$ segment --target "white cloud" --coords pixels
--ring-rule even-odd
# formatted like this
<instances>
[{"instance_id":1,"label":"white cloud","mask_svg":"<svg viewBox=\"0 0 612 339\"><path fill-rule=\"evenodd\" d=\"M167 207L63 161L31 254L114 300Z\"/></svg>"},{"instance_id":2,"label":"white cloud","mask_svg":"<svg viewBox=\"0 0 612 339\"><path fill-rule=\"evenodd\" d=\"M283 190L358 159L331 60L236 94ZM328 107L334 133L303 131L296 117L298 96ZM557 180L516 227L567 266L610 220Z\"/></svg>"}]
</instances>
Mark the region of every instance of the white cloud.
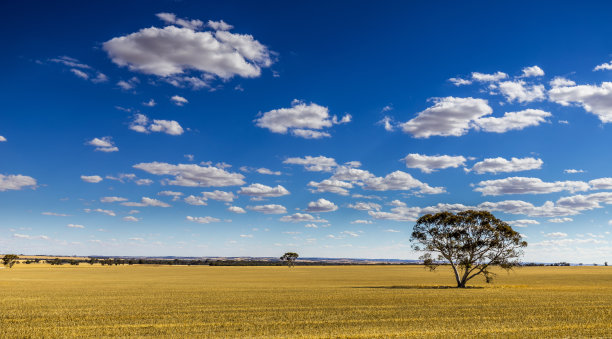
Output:
<instances>
[{"instance_id":1,"label":"white cloud","mask_svg":"<svg viewBox=\"0 0 612 339\"><path fill-rule=\"evenodd\" d=\"M303 158L296 157L292 158L289 158L283 161L284 164L290 164L303 165L307 171L318 171L331 172L334 168L338 166L335 159L323 156L311 157L313 156L306 156Z\"/></svg>"},{"instance_id":2,"label":"white cloud","mask_svg":"<svg viewBox=\"0 0 612 339\"><path fill-rule=\"evenodd\" d=\"M401 201L397 200L394 200L390 202L389 205L398 207L402 207L407 205L407 204Z\"/></svg>"},{"instance_id":3,"label":"white cloud","mask_svg":"<svg viewBox=\"0 0 612 339\"><path fill-rule=\"evenodd\" d=\"M133 181L137 184L135 185L143 186L147 186L152 184L154 182L150 179L140 179Z\"/></svg>"},{"instance_id":4,"label":"white cloud","mask_svg":"<svg viewBox=\"0 0 612 339\"><path fill-rule=\"evenodd\" d=\"M393 229L386 229L385 232L396 233L400 233L401 231Z\"/></svg>"},{"instance_id":5,"label":"white cloud","mask_svg":"<svg viewBox=\"0 0 612 339\"><path fill-rule=\"evenodd\" d=\"M206 199L205 199L191 195L187 196L184 200L187 204L199 206L203 206L207 205Z\"/></svg>"},{"instance_id":6,"label":"white cloud","mask_svg":"<svg viewBox=\"0 0 612 339\"><path fill-rule=\"evenodd\" d=\"M417 117L412 119L407 122L400 124L404 132L412 134L413 137L420 138L428 138L431 136L460 136L466 134L471 127L471 121L492 113L492 108L488 105L486 100L467 97L469 98L444 97L446 98L434 98L434 105L418 113Z\"/></svg>"},{"instance_id":7,"label":"white cloud","mask_svg":"<svg viewBox=\"0 0 612 339\"><path fill-rule=\"evenodd\" d=\"M545 234L545 237L554 238L563 238L567 237L567 233L559 232L551 232L553 233L549 233Z\"/></svg>"},{"instance_id":8,"label":"white cloud","mask_svg":"<svg viewBox=\"0 0 612 339\"><path fill-rule=\"evenodd\" d=\"M171 135L180 135L184 133L184 130L177 121L171 120L154 120L151 122L147 116L143 114L136 114L131 122L129 126L130 129L141 133L158 132L162 132Z\"/></svg>"},{"instance_id":9,"label":"white cloud","mask_svg":"<svg viewBox=\"0 0 612 339\"><path fill-rule=\"evenodd\" d=\"M374 203L370 202L359 202L352 204L350 204L346 207L358 210L366 211L371 210L377 210L377 211L381 209L381 205L379 204Z\"/></svg>"},{"instance_id":10,"label":"white cloud","mask_svg":"<svg viewBox=\"0 0 612 339\"><path fill-rule=\"evenodd\" d=\"M154 99L150 99L149 101L141 103L145 106L149 107L153 107L157 104L156 103Z\"/></svg>"},{"instance_id":11,"label":"white cloud","mask_svg":"<svg viewBox=\"0 0 612 339\"><path fill-rule=\"evenodd\" d=\"M487 158L473 165L473 167L466 171L473 171L478 174L489 173L497 174L503 172L516 172L537 169L541 169L543 162L543 160L529 157L523 158L517 158L513 157L509 160L499 157L495 158Z\"/></svg>"},{"instance_id":12,"label":"white cloud","mask_svg":"<svg viewBox=\"0 0 612 339\"><path fill-rule=\"evenodd\" d=\"M86 143L86 144L96 147L94 151L111 152L115 152L119 150L118 147L115 146L110 137L104 137L100 138L95 138Z\"/></svg>"},{"instance_id":13,"label":"white cloud","mask_svg":"<svg viewBox=\"0 0 612 339\"><path fill-rule=\"evenodd\" d=\"M65 56L61 56L61 57L50 59L50 61L63 64L64 65L69 67L85 69L92 69L89 65L81 63L79 60L71 57Z\"/></svg>"},{"instance_id":14,"label":"white cloud","mask_svg":"<svg viewBox=\"0 0 612 339\"><path fill-rule=\"evenodd\" d=\"M6 142L7 140L5 137L0 135L0 142Z\"/></svg>"},{"instance_id":15,"label":"white cloud","mask_svg":"<svg viewBox=\"0 0 612 339\"><path fill-rule=\"evenodd\" d=\"M541 123L547 122L546 118L552 116L552 113L537 109L527 109L517 112L506 112L503 117L491 117L479 118L475 120L476 127L488 132L503 133L512 130L521 130L527 127L533 126L537 126Z\"/></svg>"},{"instance_id":16,"label":"white cloud","mask_svg":"<svg viewBox=\"0 0 612 339\"><path fill-rule=\"evenodd\" d=\"M268 175L278 175L276 176L283 174L279 171L271 171L270 169L264 168L260 168L255 171L261 174Z\"/></svg>"},{"instance_id":17,"label":"white cloud","mask_svg":"<svg viewBox=\"0 0 612 339\"><path fill-rule=\"evenodd\" d=\"M83 210L87 213L95 212L105 214L109 216L116 216L116 214L114 211L110 210L106 210L98 208L96 209L90 209L88 208Z\"/></svg>"},{"instance_id":18,"label":"white cloud","mask_svg":"<svg viewBox=\"0 0 612 339\"><path fill-rule=\"evenodd\" d=\"M309 181L308 186L315 188L310 190L313 193L326 193L324 192L334 193L342 195L348 195L349 193L348 189L354 188L351 183L333 179L326 179L320 182Z\"/></svg>"},{"instance_id":19,"label":"white cloud","mask_svg":"<svg viewBox=\"0 0 612 339\"><path fill-rule=\"evenodd\" d=\"M548 222L555 223L559 223L572 222L573 220L574 219L567 217L563 217L565 218L553 218L548 220Z\"/></svg>"},{"instance_id":20,"label":"white cloud","mask_svg":"<svg viewBox=\"0 0 612 339\"><path fill-rule=\"evenodd\" d=\"M233 27L232 25L228 24L222 20L218 21L215 21L209 20L207 24L207 26L215 30L227 31L232 29Z\"/></svg>"},{"instance_id":21,"label":"white cloud","mask_svg":"<svg viewBox=\"0 0 612 339\"><path fill-rule=\"evenodd\" d=\"M0 174L0 191L15 190L20 190L26 187L35 188L38 182L33 178L29 176L19 175L6 175Z\"/></svg>"},{"instance_id":22,"label":"white cloud","mask_svg":"<svg viewBox=\"0 0 612 339\"><path fill-rule=\"evenodd\" d=\"M177 18L174 13L167 13L161 12L163 13L157 13L156 16L167 24L172 24L191 29L196 30L202 27L204 23L199 20L193 20L183 19Z\"/></svg>"},{"instance_id":23,"label":"white cloud","mask_svg":"<svg viewBox=\"0 0 612 339\"><path fill-rule=\"evenodd\" d=\"M182 75L189 71L202 72L205 79L214 76L226 79L236 76L250 78L259 76L263 67L269 67L273 62L271 54L266 46L257 41L249 34L236 34L225 31L196 31L195 29L201 27L200 21L178 19L170 13L161 13L164 21L183 27L169 26L162 28L153 27L141 29L140 31L112 39L103 43L103 48L115 64L123 67L127 66L130 70L165 77ZM194 26L194 21L199 24Z\"/></svg>"},{"instance_id":24,"label":"white cloud","mask_svg":"<svg viewBox=\"0 0 612 339\"><path fill-rule=\"evenodd\" d=\"M212 192L202 192L203 196L207 199L226 202L231 202L238 197L232 192L228 192L217 190L216 190Z\"/></svg>"},{"instance_id":25,"label":"white cloud","mask_svg":"<svg viewBox=\"0 0 612 339\"><path fill-rule=\"evenodd\" d=\"M249 196L262 198L265 197L278 197L290 194L290 193L287 189L280 185L275 186L277 187L272 187L257 183L250 185L246 187L242 187L238 192L240 194Z\"/></svg>"},{"instance_id":26,"label":"white cloud","mask_svg":"<svg viewBox=\"0 0 612 339\"><path fill-rule=\"evenodd\" d=\"M328 221L324 219L318 219L309 214L305 213L294 213L294 214L281 217L279 220L285 222L307 222L316 223L314 222L321 223L327 223Z\"/></svg>"},{"instance_id":27,"label":"white cloud","mask_svg":"<svg viewBox=\"0 0 612 339\"><path fill-rule=\"evenodd\" d=\"M321 198L316 201L313 201L308 203L308 207L305 211L313 213L325 212L329 212L336 211L339 207L332 202L328 200Z\"/></svg>"},{"instance_id":28,"label":"white cloud","mask_svg":"<svg viewBox=\"0 0 612 339\"><path fill-rule=\"evenodd\" d=\"M394 190L409 190L418 189L417 193L428 194L437 194L444 193L445 189L442 187L432 187L414 178L410 174L400 171L395 171L384 177L376 177L367 179L364 181L365 185L363 188L367 190L385 191Z\"/></svg>"},{"instance_id":29,"label":"white cloud","mask_svg":"<svg viewBox=\"0 0 612 339\"><path fill-rule=\"evenodd\" d=\"M332 180L336 180L353 182L364 181L369 179L374 178L374 175L368 171L350 167L346 166L340 166L336 168L336 169L333 175L330 179Z\"/></svg>"},{"instance_id":30,"label":"white cloud","mask_svg":"<svg viewBox=\"0 0 612 339\"><path fill-rule=\"evenodd\" d=\"M236 206L229 206L227 210L234 213L239 214L243 214L247 212L243 209L243 208Z\"/></svg>"},{"instance_id":31,"label":"white cloud","mask_svg":"<svg viewBox=\"0 0 612 339\"><path fill-rule=\"evenodd\" d=\"M396 124L393 118L388 116L384 116L381 120L376 123L382 125L383 125L385 130L390 132L395 130Z\"/></svg>"},{"instance_id":32,"label":"white cloud","mask_svg":"<svg viewBox=\"0 0 612 339\"><path fill-rule=\"evenodd\" d=\"M290 108L284 108L272 110L264 113L255 120L257 127L266 128L275 133L285 134L290 131L294 136L313 139L331 136L330 134L321 130L325 128L329 128L336 124L347 123L351 121L351 117L348 113L339 121L335 115L330 117L328 108L314 103L307 104L299 100L293 100Z\"/></svg>"},{"instance_id":33,"label":"white cloud","mask_svg":"<svg viewBox=\"0 0 612 339\"><path fill-rule=\"evenodd\" d=\"M590 189L589 184L581 181L567 181L545 182L538 178L528 177L510 177L502 179L482 181L477 184L474 191L481 192L483 196L493 196L511 194L543 194L564 191L569 191L573 193L577 191L585 191Z\"/></svg>"},{"instance_id":34,"label":"white cloud","mask_svg":"<svg viewBox=\"0 0 612 339\"><path fill-rule=\"evenodd\" d=\"M500 82L498 85L500 92L505 96L507 101L510 103L514 102L515 100L521 103L525 103L529 102L542 100L546 98L545 89L544 85L528 85L524 80L519 80L517 81L508 81Z\"/></svg>"},{"instance_id":35,"label":"white cloud","mask_svg":"<svg viewBox=\"0 0 612 339\"><path fill-rule=\"evenodd\" d=\"M528 77L533 77L542 76L545 74L543 70L539 67L537 65L535 66L527 67L523 68L521 77L525 78Z\"/></svg>"},{"instance_id":36,"label":"white cloud","mask_svg":"<svg viewBox=\"0 0 612 339\"><path fill-rule=\"evenodd\" d=\"M580 170L576 169L566 169L565 168L564 173L569 174L584 173L585 171L581 169Z\"/></svg>"},{"instance_id":37,"label":"white cloud","mask_svg":"<svg viewBox=\"0 0 612 339\"><path fill-rule=\"evenodd\" d=\"M138 218L133 216L127 216L123 218L124 221L137 222L141 219Z\"/></svg>"},{"instance_id":38,"label":"white cloud","mask_svg":"<svg viewBox=\"0 0 612 339\"><path fill-rule=\"evenodd\" d=\"M179 106L183 106L183 105L188 103L189 101L185 98L177 95L173 95L170 100L176 105Z\"/></svg>"},{"instance_id":39,"label":"white cloud","mask_svg":"<svg viewBox=\"0 0 612 339\"><path fill-rule=\"evenodd\" d=\"M98 183L102 181L103 179L103 178L97 175L89 176L81 175L80 177L82 181L90 183Z\"/></svg>"},{"instance_id":40,"label":"white cloud","mask_svg":"<svg viewBox=\"0 0 612 339\"><path fill-rule=\"evenodd\" d=\"M50 216L59 216L64 217L69 216L71 215L61 213L49 212L43 212L40 214Z\"/></svg>"},{"instance_id":41,"label":"white cloud","mask_svg":"<svg viewBox=\"0 0 612 339\"><path fill-rule=\"evenodd\" d=\"M596 66L593 70L593 71L606 70L612 70L612 61L609 63L604 63Z\"/></svg>"},{"instance_id":42,"label":"white cloud","mask_svg":"<svg viewBox=\"0 0 612 339\"><path fill-rule=\"evenodd\" d=\"M417 153L411 153L406 156L403 160L408 168L416 168L421 170L421 172L428 173L432 173L438 169L455 168L460 166L464 166L466 158L462 156L451 156L447 155L435 156L422 155Z\"/></svg>"},{"instance_id":43,"label":"white cloud","mask_svg":"<svg viewBox=\"0 0 612 339\"><path fill-rule=\"evenodd\" d=\"M370 224L374 223L370 220L363 220L357 219L359 220L355 220L350 223L352 224Z\"/></svg>"},{"instance_id":44,"label":"white cloud","mask_svg":"<svg viewBox=\"0 0 612 339\"><path fill-rule=\"evenodd\" d=\"M268 204L266 205L248 206L247 208L254 211L266 214L283 214L287 213L287 211L285 207L281 205L275 204Z\"/></svg>"},{"instance_id":45,"label":"white cloud","mask_svg":"<svg viewBox=\"0 0 612 339\"><path fill-rule=\"evenodd\" d=\"M89 75L86 73L78 69L72 68L74 69L70 69L71 72L78 77L84 79L84 80L88 80L89 79Z\"/></svg>"},{"instance_id":46,"label":"white cloud","mask_svg":"<svg viewBox=\"0 0 612 339\"><path fill-rule=\"evenodd\" d=\"M456 86L459 86L468 85L472 84L472 80L465 79L459 78L449 78L451 79L447 79Z\"/></svg>"},{"instance_id":47,"label":"white cloud","mask_svg":"<svg viewBox=\"0 0 612 339\"><path fill-rule=\"evenodd\" d=\"M142 197L140 202L124 202L121 204L125 206L140 207L145 207L149 206L160 207L170 207L170 205L161 201L154 199L146 197Z\"/></svg>"},{"instance_id":48,"label":"white cloud","mask_svg":"<svg viewBox=\"0 0 612 339\"><path fill-rule=\"evenodd\" d=\"M164 196L170 196L172 197L172 201L176 201L184 194L181 192L177 192L166 190L167 191L162 191L157 194L157 195Z\"/></svg>"},{"instance_id":49,"label":"white cloud","mask_svg":"<svg viewBox=\"0 0 612 339\"><path fill-rule=\"evenodd\" d=\"M589 181L589 185L591 185L591 189L594 190L608 190L612 189L612 178L608 177L606 178L602 178L591 180Z\"/></svg>"},{"instance_id":50,"label":"white cloud","mask_svg":"<svg viewBox=\"0 0 612 339\"><path fill-rule=\"evenodd\" d=\"M162 183L173 185L191 187L219 187L240 185L244 184L244 175L237 173L232 173L220 168L210 166L204 167L194 164L180 164L176 165L160 162L152 162L150 163L140 163L133 166L135 168L140 169L152 174L159 175L165 175L174 176L174 180L166 179Z\"/></svg>"},{"instance_id":51,"label":"white cloud","mask_svg":"<svg viewBox=\"0 0 612 339\"><path fill-rule=\"evenodd\" d=\"M573 81L569 79L562 77L556 77L550 81L549 84L552 88L558 87L573 86L577 84Z\"/></svg>"},{"instance_id":52,"label":"white cloud","mask_svg":"<svg viewBox=\"0 0 612 339\"><path fill-rule=\"evenodd\" d=\"M591 85L566 86L553 88L548 92L550 100L564 106L568 106L572 103L582 106L585 111L595 114L604 123L612 122L612 82L603 82L601 86Z\"/></svg>"},{"instance_id":53,"label":"white cloud","mask_svg":"<svg viewBox=\"0 0 612 339\"><path fill-rule=\"evenodd\" d=\"M100 198L100 200L102 203L106 203L121 202L129 200L127 199L122 197L110 196L108 197L104 197Z\"/></svg>"},{"instance_id":54,"label":"white cloud","mask_svg":"<svg viewBox=\"0 0 612 339\"><path fill-rule=\"evenodd\" d=\"M134 88L134 85L132 83L122 80L121 80L117 82L117 86L121 87L124 90L129 90Z\"/></svg>"},{"instance_id":55,"label":"white cloud","mask_svg":"<svg viewBox=\"0 0 612 339\"><path fill-rule=\"evenodd\" d=\"M506 73L498 71L499 72L497 72L493 74L488 74L476 72L471 73L472 78L474 81L483 82L497 82L508 77Z\"/></svg>"},{"instance_id":56,"label":"white cloud","mask_svg":"<svg viewBox=\"0 0 612 339\"><path fill-rule=\"evenodd\" d=\"M512 226L515 227L527 227L530 225L537 225L541 224L536 220L530 219L518 219L520 220L516 220L508 221L507 223Z\"/></svg>"},{"instance_id":57,"label":"white cloud","mask_svg":"<svg viewBox=\"0 0 612 339\"><path fill-rule=\"evenodd\" d=\"M186 220L193 222L204 224L206 224L220 221L220 219L209 216L203 217L196 217L188 216L187 215Z\"/></svg>"},{"instance_id":58,"label":"white cloud","mask_svg":"<svg viewBox=\"0 0 612 339\"><path fill-rule=\"evenodd\" d=\"M72 228L84 229L85 227L85 226L78 224L68 224L67 227Z\"/></svg>"}]
</instances>

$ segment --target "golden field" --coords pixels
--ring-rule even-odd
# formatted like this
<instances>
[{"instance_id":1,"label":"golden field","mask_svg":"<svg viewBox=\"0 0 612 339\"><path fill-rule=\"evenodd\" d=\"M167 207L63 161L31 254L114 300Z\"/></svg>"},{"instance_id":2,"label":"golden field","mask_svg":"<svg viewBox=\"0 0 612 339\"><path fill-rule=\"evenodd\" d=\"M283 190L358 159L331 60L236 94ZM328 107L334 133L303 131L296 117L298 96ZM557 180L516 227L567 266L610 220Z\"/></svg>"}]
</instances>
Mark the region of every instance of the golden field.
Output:
<instances>
[{"instance_id":1,"label":"golden field","mask_svg":"<svg viewBox=\"0 0 612 339\"><path fill-rule=\"evenodd\" d=\"M419 266L370 266L274 267L144 266L49 266L45 264L20 264L11 269L0 269L0 337L110 337L133 336L184 337L247 337L252 338L295 337L350 338L394 337L612 337L612 267L523 267L510 273L500 272L495 282L488 285L476 278L470 289L443 288L454 284L451 272L445 269L432 273Z\"/></svg>"}]
</instances>

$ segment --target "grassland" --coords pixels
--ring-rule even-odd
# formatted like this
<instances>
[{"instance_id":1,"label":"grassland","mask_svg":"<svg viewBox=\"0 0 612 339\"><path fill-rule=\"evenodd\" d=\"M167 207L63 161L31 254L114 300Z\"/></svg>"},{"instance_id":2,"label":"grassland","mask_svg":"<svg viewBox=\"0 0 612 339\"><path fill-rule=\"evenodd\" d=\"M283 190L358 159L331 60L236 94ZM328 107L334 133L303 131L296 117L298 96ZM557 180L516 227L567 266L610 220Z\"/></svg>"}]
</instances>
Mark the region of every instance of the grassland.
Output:
<instances>
[{"instance_id":1,"label":"grassland","mask_svg":"<svg viewBox=\"0 0 612 339\"><path fill-rule=\"evenodd\" d=\"M508 274L500 272L497 280L492 286L477 280L471 289L442 288L452 285L452 275L447 271L432 273L418 266L375 266L287 267L127 266L48 266L43 264L21 265L0 271L0 337L111 337L134 336L189 337L323 337L346 338L397 337L612 337L612 267L525 267Z\"/></svg>"}]
</instances>

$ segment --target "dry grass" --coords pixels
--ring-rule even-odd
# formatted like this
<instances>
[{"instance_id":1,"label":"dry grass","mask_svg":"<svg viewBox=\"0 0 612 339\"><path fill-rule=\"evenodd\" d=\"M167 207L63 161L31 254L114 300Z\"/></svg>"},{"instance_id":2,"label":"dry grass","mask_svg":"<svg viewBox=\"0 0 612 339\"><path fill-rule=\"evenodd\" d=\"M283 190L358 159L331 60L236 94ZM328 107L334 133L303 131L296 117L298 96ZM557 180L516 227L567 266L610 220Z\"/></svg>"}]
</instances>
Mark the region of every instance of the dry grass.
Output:
<instances>
[{"instance_id":1,"label":"dry grass","mask_svg":"<svg viewBox=\"0 0 612 339\"><path fill-rule=\"evenodd\" d=\"M109 337L132 336L189 337L292 337L357 338L386 337L612 337L612 267L535 267L521 268L510 274L501 272L495 284L487 285L480 281L475 281L476 288L461 290L443 287L452 285L452 275L447 271L431 273L418 266L403 266L287 267L253 267L91 266L87 265L53 267L42 264L20 265L0 271L0 337Z\"/></svg>"}]
</instances>

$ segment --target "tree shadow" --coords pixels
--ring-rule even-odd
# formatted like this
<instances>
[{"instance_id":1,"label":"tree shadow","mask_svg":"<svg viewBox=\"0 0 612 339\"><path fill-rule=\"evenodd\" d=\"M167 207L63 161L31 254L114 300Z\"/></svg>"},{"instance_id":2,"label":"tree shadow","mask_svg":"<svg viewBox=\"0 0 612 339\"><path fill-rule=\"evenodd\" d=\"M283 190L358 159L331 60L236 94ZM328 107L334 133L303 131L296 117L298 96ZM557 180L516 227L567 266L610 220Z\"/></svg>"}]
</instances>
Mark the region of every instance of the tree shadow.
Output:
<instances>
[{"instance_id":1,"label":"tree shadow","mask_svg":"<svg viewBox=\"0 0 612 339\"><path fill-rule=\"evenodd\" d=\"M393 285L391 286L356 286L350 288L363 289L461 289L455 286L439 285ZM462 289L484 289L484 287L480 286L467 286Z\"/></svg>"}]
</instances>

